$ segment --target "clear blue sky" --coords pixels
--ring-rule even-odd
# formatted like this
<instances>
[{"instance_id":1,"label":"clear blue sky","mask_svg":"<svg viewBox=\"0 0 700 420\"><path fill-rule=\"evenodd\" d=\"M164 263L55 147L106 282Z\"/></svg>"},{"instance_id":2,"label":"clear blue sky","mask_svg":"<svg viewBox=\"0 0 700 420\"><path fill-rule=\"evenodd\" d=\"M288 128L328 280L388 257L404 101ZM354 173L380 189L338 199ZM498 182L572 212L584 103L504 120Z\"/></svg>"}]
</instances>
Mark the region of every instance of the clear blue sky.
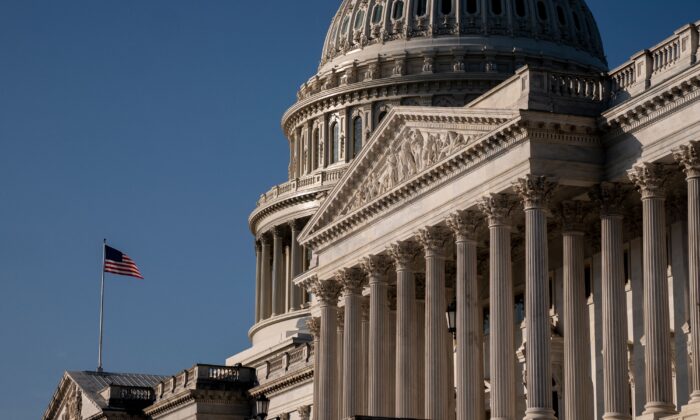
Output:
<instances>
[{"instance_id":1,"label":"clear blue sky","mask_svg":"<svg viewBox=\"0 0 700 420\"><path fill-rule=\"evenodd\" d=\"M248 346L247 331L253 320L254 272L253 241L246 222L259 194L286 179L287 148L279 126L281 114L293 102L297 87L315 72L327 26L340 0L254 1L228 0L0 0L0 420L36 419L43 413L64 370L88 370L96 367L101 241L104 236L138 262L147 280L112 277L107 280L105 356L106 370L171 374L198 362L217 363ZM700 2L693 0L588 0L601 27L611 67L671 34L681 24L700 19Z\"/></svg>"}]
</instances>

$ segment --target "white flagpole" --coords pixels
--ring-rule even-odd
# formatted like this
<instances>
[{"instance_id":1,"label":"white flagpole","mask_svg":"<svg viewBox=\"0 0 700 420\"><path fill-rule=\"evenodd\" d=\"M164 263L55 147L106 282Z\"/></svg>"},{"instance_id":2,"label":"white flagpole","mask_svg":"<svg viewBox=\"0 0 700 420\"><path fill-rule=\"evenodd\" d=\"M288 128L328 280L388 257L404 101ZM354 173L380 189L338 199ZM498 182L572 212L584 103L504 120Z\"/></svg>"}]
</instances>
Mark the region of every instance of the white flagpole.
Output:
<instances>
[{"instance_id":1,"label":"white flagpole","mask_svg":"<svg viewBox=\"0 0 700 420\"><path fill-rule=\"evenodd\" d=\"M104 278L105 252L106 254L106 238L103 241L103 256L101 270L101 289L100 312L99 341L98 350L98 363L97 372L103 372L102 361L103 332L104 306L104 291L105 285Z\"/></svg>"}]
</instances>

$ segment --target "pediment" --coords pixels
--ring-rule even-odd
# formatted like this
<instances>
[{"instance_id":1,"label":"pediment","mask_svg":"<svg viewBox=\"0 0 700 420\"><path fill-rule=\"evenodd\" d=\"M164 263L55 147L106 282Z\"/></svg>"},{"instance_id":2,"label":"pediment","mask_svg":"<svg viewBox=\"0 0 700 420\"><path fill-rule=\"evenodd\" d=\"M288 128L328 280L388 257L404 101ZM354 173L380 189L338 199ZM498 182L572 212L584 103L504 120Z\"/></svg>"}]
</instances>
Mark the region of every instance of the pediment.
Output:
<instances>
[{"instance_id":1,"label":"pediment","mask_svg":"<svg viewBox=\"0 0 700 420\"><path fill-rule=\"evenodd\" d=\"M480 142L482 138L517 119L520 114L516 111L490 110L473 110L462 108L435 108L395 107L377 129L368 142L303 231L300 240L313 246L330 227L351 231L360 214L366 220L394 205L400 205L406 191L416 185L424 186L431 178L431 173L450 163L452 159Z\"/></svg>"}]
</instances>

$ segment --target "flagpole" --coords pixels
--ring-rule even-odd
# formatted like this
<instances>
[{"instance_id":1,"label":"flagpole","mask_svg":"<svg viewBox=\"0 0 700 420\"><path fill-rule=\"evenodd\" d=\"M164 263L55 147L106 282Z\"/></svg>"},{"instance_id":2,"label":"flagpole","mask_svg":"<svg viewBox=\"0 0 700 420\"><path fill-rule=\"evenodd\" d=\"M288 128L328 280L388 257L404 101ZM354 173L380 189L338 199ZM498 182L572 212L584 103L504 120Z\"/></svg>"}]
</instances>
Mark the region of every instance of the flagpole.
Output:
<instances>
[{"instance_id":1,"label":"flagpole","mask_svg":"<svg viewBox=\"0 0 700 420\"><path fill-rule=\"evenodd\" d=\"M106 239L104 239L102 248L103 248L102 258L101 275L101 286L100 309L100 317L99 334L98 357L98 363L97 372L103 372L102 361L103 332L104 308L104 291L105 285L104 278L105 270L104 272L105 261L106 243Z\"/></svg>"}]
</instances>

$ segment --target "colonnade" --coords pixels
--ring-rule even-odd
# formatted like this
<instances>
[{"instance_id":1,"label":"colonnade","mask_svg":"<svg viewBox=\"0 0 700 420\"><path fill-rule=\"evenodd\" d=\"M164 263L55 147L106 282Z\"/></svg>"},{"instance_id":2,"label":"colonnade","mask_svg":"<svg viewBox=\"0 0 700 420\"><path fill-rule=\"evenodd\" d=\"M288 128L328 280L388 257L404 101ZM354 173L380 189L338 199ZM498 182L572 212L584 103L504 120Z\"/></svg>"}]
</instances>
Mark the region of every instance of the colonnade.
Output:
<instances>
[{"instance_id":1,"label":"colonnade","mask_svg":"<svg viewBox=\"0 0 700 420\"><path fill-rule=\"evenodd\" d=\"M255 243L256 259L256 307L255 311L256 323L278 315L300 309L306 300L306 294L301 288L293 284L293 279L304 271L307 266L307 250L299 244L298 237L303 225L301 220L293 220L284 225L278 225L259 235Z\"/></svg>"},{"instance_id":2,"label":"colonnade","mask_svg":"<svg viewBox=\"0 0 700 420\"><path fill-rule=\"evenodd\" d=\"M385 254L368 256L329 279L311 279L306 285L315 295L321 308L315 412L315 420L334 420L359 415L407 418L475 420L484 419L483 329L477 280L479 231L488 228L490 333L490 419L516 420L516 381L511 241L514 214L524 215L526 321L526 419L556 419L552 398L550 293L548 286L549 258L547 214L557 214L563 253L564 407L566 420L591 420L593 413L590 352L584 331L588 315L584 282L584 217L598 208L602 270L602 304L603 376L605 419L630 419L623 249L623 215L627 186L616 182L598 185L585 201L550 200L556 185L543 176L527 176L513 184L513 193L493 194L483 198L476 208L456 212L435 226L426 226L409 239L389 245ZM629 179L640 192L643 211L645 371L646 405L644 415L654 419L675 413L672 385L664 184L668 172L665 165L644 162L629 171ZM685 172L688 188L689 289L692 354L700 353L700 144L694 142L674 152ZM448 293L445 276L445 260L454 256L456 266L454 296L457 304L456 367L452 367L452 338L445 321ZM691 404L700 404L700 362L692 364ZM338 310L344 313L342 352L336 340ZM362 291L369 286L369 313L362 327ZM420 267L424 267L425 299L419 299L416 276ZM389 288L396 289L396 312L392 312L389 301ZM336 368L342 353L342 371ZM338 306L341 295L344 305Z\"/></svg>"}]
</instances>

